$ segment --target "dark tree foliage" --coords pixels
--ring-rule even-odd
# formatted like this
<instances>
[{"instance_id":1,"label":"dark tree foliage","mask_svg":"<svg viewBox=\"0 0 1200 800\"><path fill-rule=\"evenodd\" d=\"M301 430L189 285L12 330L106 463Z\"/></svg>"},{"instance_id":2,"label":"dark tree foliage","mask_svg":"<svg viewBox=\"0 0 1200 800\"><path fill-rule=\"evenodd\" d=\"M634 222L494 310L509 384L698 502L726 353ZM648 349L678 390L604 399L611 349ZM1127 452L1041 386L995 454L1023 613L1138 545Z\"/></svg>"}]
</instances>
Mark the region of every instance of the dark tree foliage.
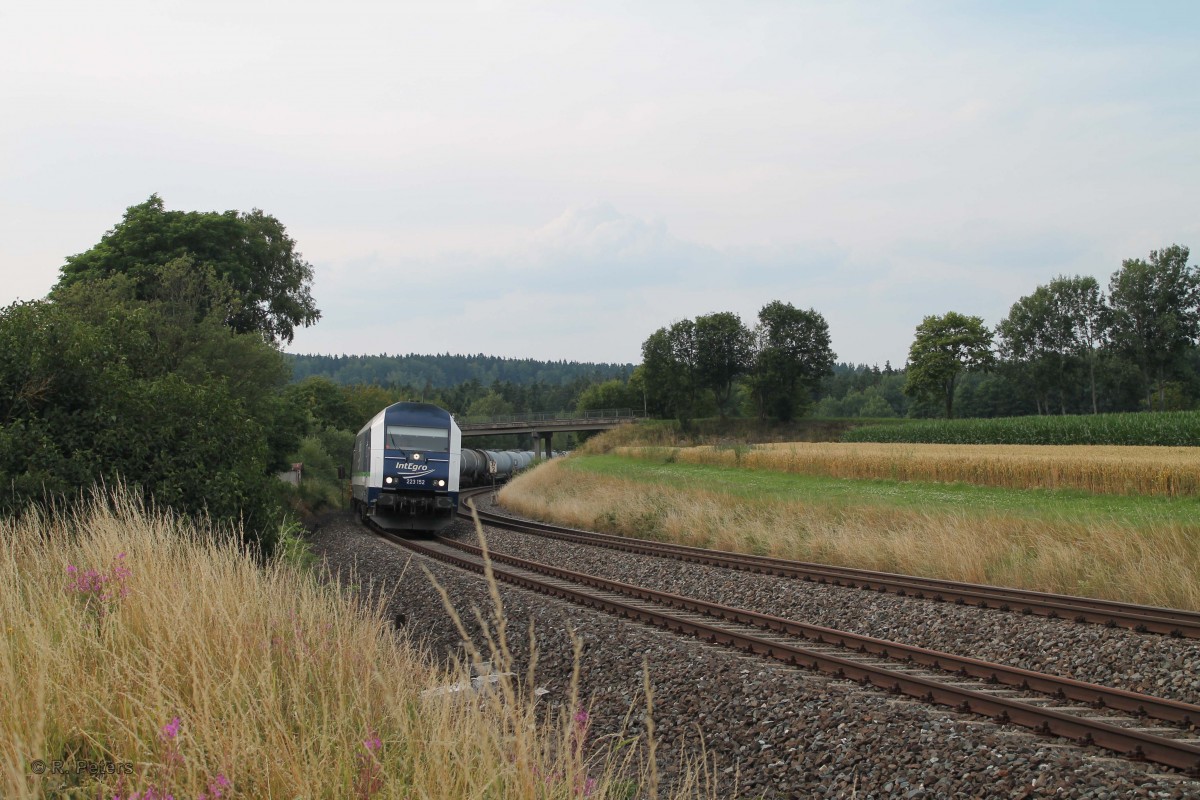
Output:
<instances>
[{"instance_id":1,"label":"dark tree foliage","mask_svg":"<svg viewBox=\"0 0 1200 800\"><path fill-rule=\"evenodd\" d=\"M928 362L915 374L911 367L897 371L887 363L882 370L864 365L839 364L819 388L817 416L887 416L889 409L902 416L929 417L950 414L969 417L999 417L1054 413L1071 414L1190 409L1200 405L1200 277L1198 268L1188 265L1189 252L1186 247L1174 246L1153 252L1147 260L1126 260L1110 281L1111 297L1106 297L1094 276L1058 276L1013 304L1007 317L996 327L998 359L991 369L981 363L958 370L924 392L915 392L916 382L931 375ZM908 386L910 396L895 397L895 386Z\"/></svg>"},{"instance_id":2,"label":"dark tree foliage","mask_svg":"<svg viewBox=\"0 0 1200 800\"><path fill-rule=\"evenodd\" d=\"M447 390L471 381L483 388L498 382L522 386L560 387L582 382L587 385L616 378L627 379L633 368L632 364L620 364L514 359L483 355L425 355L410 354L406 355L287 355L296 381L312 376L322 376L341 384L373 384L383 386L404 386L428 393L434 390Z\"/></svg>"},{"instance_id":3,"label":"dark tree foliage","mask_svg":"<svg viewBox=\"0 0 1200 800\"><path fill-rule=\"evenodd\" d=\"M760 417L772 416L785 421L793 419L807 403L822 380L831 373L836 357L831 348L828 326L823 316L812 309L804 310L795 308L792 304L775 301L760 309L759 322L754 334L755 346L749 381L750 387L756 400Z\"/></svg>"},{"instance_id":4,"label":"dark tree foliage","mask_svg":"<svg viewBox=\"0 0 1200 800\"><path fill-rule=\"evenodd\" d=\"M911 396L931 398L940 396L944 400L946 418L952 418L956 383L960 375L966 371L988 369L994 360L991 352L992 336L980 317L966 316L953 311L941 316L927 316L917 328L906 368L907 378L905 393Z\"/></svg>"},{"instance_id":5,"label":"dark tree foliage","mask_svg":"<svg viewBox=\"0 0 1200 800\"><path fill-rule=\"evenodd\" d=\"M726 415L730 405L736 380L748 372L750 366L754 341L753 335L737 315L730 312L720 312L696 317L695 323L696 371L699 385L713 391L722 417Z\"/></svg>"},{"instance_id":6,"label":"dark tree foliage","mask_svg":"<svg viewBox=\"0 0 1200 800\"><path fill-rule=\"evenodd\" d=\"M256 333L238 334L225 325L219 299L229 291L211 272L198 271L185 259L161 268L150 295L141 300L128 275L62 288L53 300L16 304L0 311L0 482L6 487L0 505L8 513L47 498L70 504L91 484L122 481L143 491L157 503L185 514L207 514L220 522L244 522L247 531L269 545L280 513L274 474L303 431L304 420L279 392L287 376L281 355Z\"/></svg>"},{"instance_id":7,"label":"dark tree foliage","mask_svg":"<svg viewBox=\"0 0 1200 800\"><path fill-rule=\"evenodd\" d=\"M1160 251L1152 251L1148 260L1126 259L1110 281L1110 335L1115 348L1141 367L1147 408L1154 408L1152 395L1156 381L1159 391L1159 408L1165 406L1167 369L1179 364L1200 335L1200 268L1188 265L1189 248L1173 245Z\"/></svg>"},{"instance_id":8,"label":"dark tree foliage","mask_svg":"<svg viewBox=\"0 0 1200 800\"><path fill-rule=\"evenodd\" d=\"M672 329L660 328L648 337L642 346L643 356L642 372L648 403L653 413L688 420L692 415L691 398L693 394L688 383L688 368L677 360L678 349L672 339Z\"/></svg>"},{"instance_id":9,"label":"dark tree foliage","mask_svg":"<svg viewBox=\"0 0 1200 800\"><path fill-rule=\"evenodd\" d=\"M813 416L831 418L864 417L883 418L908 416L910 401L902 392L905 379L903 371L895 371L888 363L883 370L877 365L839 363L834 365L831 372L820 384L813 397L817 402L813 410Z\"/></svg>"},{"instance_id":10,"label":"dark tree foliage","mask_svg":"<svg viewBox=\"0 0 1200 800\"><path fill-rule=\"evenodd\" d=\"M1014 304L1007 318L997 326L1000 358L1006 367L1002 373L1026 387L1034 398L1038 413L1050 413L1052 398L1056 400L1060 411L1065 414L1071 396L1078 388L1081 373L1087 371L1094 413L1097 409L1095 367L1106 315L1098 282L1090 276L1077 276L1072 278L1059 277Z\"/></svg>"},{"instance_id":11,"label":"dark tree foliage","mask_svg":"<svg viewBox=\"0 0 1200 800\"><path fill-rule=\"evenodd\" d=\"M73 285L123 275L130 280L138 299L146 299L156 292L161 267L178 258L189 258L200 268L209 268L234 291L238 303L226 308L226 322L238 333L258 332L274 342L292 342L296 326L309 326L321 317L310 294L312 267L295 251L295 244L279 221L257 209L250 212L169 212L156 194L144 203L128 208L121 222L103 236L99 243L86 252L69 257L62 269L56 292Z\"/></svg>"},{"instance_id":12,"label":"dark tree foliage","mask_svg":"<svg viewBox=\"0 0 1200 800\"><path fill-rule=\"evenodd\" d=\"M643 404L643 398L640 390L628 382L617 379L608 381L590 386L581 393L576 408L577 413L583 413L589 411L612 409L641 409Z\"/></svg>"}]
</instances>

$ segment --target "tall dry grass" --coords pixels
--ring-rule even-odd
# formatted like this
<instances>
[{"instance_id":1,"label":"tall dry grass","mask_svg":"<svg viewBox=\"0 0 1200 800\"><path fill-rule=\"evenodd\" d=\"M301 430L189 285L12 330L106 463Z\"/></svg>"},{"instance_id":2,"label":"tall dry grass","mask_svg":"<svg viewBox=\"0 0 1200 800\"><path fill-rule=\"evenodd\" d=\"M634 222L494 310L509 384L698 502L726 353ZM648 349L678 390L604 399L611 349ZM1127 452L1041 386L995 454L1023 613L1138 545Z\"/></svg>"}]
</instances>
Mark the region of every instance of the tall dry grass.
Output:
<instances>
[{"instance_id":1,"label":"tall dry grass","mask_svg":"<svg viewBox=\"0 0 1200 800\"><path fill-rule=\"evenodd\" d=\"M705 446L682 448L617 446L611 451L619 456L661 459L665 456L682 463L730 466L841 478L865 478L966 483L1017 489L1076 489L1099 493L1169 496L1195 496L1200 493L1200 448L1111 446L882 444L878 443L797 443L728 446Z\"/></svg>"},{"instance_id":2,"label":"tall dry grass","mask_svg":"<svg viewBox=\"0 0 1200 800\"><path fill-rule=\"evenodd\" d=\"M590 757L578 711L565 705L557 715L537 708L527 685L505 678L487 695L424 697L422 691L465 678L466 672L440 672L429 658L394 633L377 603L369 607L281 559L262 566L231 538L142 508L121 496L98 499L68 520L31 512L21 519L0 522L0 796L14 800L39 797L202 798L554 798L626 796L639 779L637 766L614 755ZM507 673L512 667L502 635L502 608L491 622L496 664ZM696 789L683 783L680 796ZM425 580L414 571L406 579Z\"/></svg>"},{"instance_id":3,"label":"tall dry grass","mask_svg":"<svg viewBox=\"0 0 1200 800\"><path fill-rule=\"evenodd\" d=\"M566 459L547 463L513 481L499 493L502 504L513 512L547 521L631 536L800 560L1200 610L1200 527L1166 523L1135 528L1114 522L1101 524L960 512L932 513L894 507L815 504L777 499L748 500L702 488L677 490L650 483L574 470Z\"/></svg>"}]
</instances>

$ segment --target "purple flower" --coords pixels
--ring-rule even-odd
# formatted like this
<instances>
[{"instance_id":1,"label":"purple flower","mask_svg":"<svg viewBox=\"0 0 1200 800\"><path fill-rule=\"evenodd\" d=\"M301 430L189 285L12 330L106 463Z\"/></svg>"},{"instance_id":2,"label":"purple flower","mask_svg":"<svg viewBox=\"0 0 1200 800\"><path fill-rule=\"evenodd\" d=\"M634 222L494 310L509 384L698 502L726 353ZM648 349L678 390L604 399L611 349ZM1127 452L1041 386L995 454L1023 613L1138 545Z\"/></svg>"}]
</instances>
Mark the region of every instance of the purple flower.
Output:
<instances>
[{"instance_id":1,"label":"purple flower","mask_svg":"<svg viewBox=\"0 0 1200 800\"><path fill-rule=\"evenodd\" d=\"M165 741L173 740L178 734L181 722L179 717L174 717L171 722L163 726L161 730L160 737Z\"/></svg>"},{"instance_id":2,"label":"purple flower","mask_svg":"<svg viewBox=\"0 0 1200 800\"><path fill-rule=\"evenodd\" d=\"M214 780L208 784L208 793L201 793L196 800L219 800L224 794L224 790L230 786L231 782L222 774L218 774Z\"/></svg>"},{"instance_id":3,"label":"purple flower","mask_svg":"<svg viewBox=\"0 0 1200 800\"><path fill-rule=\"evenodd\" d=\"M381 749L382 745L381 739L376 735L372 734L371 737L363 742L364 746L369 752L374 753Z\"/></svg>"}]
</instances>

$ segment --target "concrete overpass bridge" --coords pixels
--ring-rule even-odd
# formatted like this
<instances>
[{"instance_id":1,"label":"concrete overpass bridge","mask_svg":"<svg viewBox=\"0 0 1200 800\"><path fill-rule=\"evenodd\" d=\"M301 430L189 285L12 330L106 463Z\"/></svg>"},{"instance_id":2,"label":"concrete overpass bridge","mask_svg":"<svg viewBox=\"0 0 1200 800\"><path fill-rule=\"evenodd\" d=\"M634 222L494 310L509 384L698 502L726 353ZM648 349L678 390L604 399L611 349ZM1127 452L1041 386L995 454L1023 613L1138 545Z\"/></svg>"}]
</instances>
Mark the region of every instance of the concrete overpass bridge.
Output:
<instances>
[{"instance_id":1,"label":"concrete overpass bridge","mask_svg":"<svg viewBox=\"0 0 1200 800\"><path fill-rule=\"evenodd\" d=\"M579 432L608 430L646 418L645 413L629 409L606 409L574 414L558 414L540 413L513 415L484 419L469 417L457 418L463 437L509 434L532 434L534 454L549 456L552 452L552 437L555 432Z\"/></svg>"}]
</instances>

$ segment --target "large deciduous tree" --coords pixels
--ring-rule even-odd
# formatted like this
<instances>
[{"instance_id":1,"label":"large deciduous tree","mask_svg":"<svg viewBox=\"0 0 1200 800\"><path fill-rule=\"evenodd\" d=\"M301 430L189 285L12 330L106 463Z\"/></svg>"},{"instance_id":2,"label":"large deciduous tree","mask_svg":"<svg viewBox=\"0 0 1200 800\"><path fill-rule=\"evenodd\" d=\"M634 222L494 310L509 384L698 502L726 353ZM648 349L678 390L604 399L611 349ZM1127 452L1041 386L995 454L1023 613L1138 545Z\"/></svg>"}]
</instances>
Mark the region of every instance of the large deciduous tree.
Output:
<instances>
[{"instance_id":1,"label":"large deciduous tree","mask_svg":"<svg viewBox=\"0 0 1200 800\"><path fill-rule=\"evenodd\" d=\"M649 336L642 346L643 356L642 374L648 401L657 412L676 417L686 424L693 416L697 395L696 375L697 371L696 356L695 324L690 320L684 320L659 329Z\"/></svg>"},{"instance_id":2,"label":"large deciduous tree","mask_svg":"<svg viewBox=\"0 0 1200 800\"><path fill-rule=\"evenodd\" d=\"M1088 370L1090 394L1093 414L1098 412L1096 381L1096 364L1099 351L1104 342L1108 311L1105 299L1095 278L1090 276L1059 277L1051 282L1049 287L1059 313L1068 323L1070 334L1067 346L1072 353L1086 364Z\"/></svg>"},{"instance_id":3,"label":"large deciduous tree","mask_svg":"<svg viewBox=\"0 0 1200 800\"><path fill-rule=\"evenodd\" d=\"M1053 300L1047 287L1041 285L1030 295L1022 297L1011 306L1008 316L997 325L996 332L999 338L999 350L1002 361L1031 387L1039 415L1049 410L1051 388L1060 387L1058 379L1061 372L1061 332L1056 323Z\"/></svg>"},{"instance_id":4,"label":"large deciduous tree","mask_svg":"<svg viewBox=\"0 0 1200 800\"><path fill-rule=\"evenodd\" d=\"M1152 251L1148 261L1128 258L1111 278L1109 292L1111 309L1110 336L1117 349L1131 358L1141 368L1147 404L1151 408L1154 383L1157 379L1160 406L1165 402L1165 380L1167 368L1179 360L1200 334L1200 270L1188 264L1189 248L1173 245L1160 251Z\"/></svg>"},{"instance_id":5,"label":"large deciduous tree","mask_svg":"<svg viewBox=\"0 0 1200 800\"><path fill-rule=\"evenodd\" d=\"M221 281L194 269L185 258L161 269L146 300L132 298L133 282L124 275L63 288L54 299L13 305L0 311L0 484L8 488L0 497L0 511L8 512L50 498L69 503L91 483L123 481L142 490L157 503L183 514L206 514L225 523L244 522L247 532L270 543L279 510L273 474L296 445L305 423L297 408L279 394L288 373L281 353L255 333L239 334L229 328L215 298L222 297Z\"/></svg>"},{"instance_id":6,"label":"large deciduous tree","mask_svg":"<svg viewBox=\"0 0 1200 800\"><path fill-rule=\"evenodd\" d=\"M1049 413L1052 393L1057 392L1059 408L1064 413L1079 366L1087 366L1094 413L1096 409L1095 363L1097 350L1102 344L1105 309L1098 282L1091 276L1059 277L1013 304L1007 317L996 328L1001 359L1019 371L1032 387L1038 413Z\"/></svg>"},{"instance_id":7,"label":"large deciduous tree","mask_svg":"<svg viewBox=\"0 0 1200 800\"><path fill-rule=\"evenodd\" d=\"M765 418L770 414L782 420L791 420L820 380L831 373L836 357L830 346L828 326L823 316L812 309L804 310L795 308L792 304L775 301L763 307L759 313L759 323L754 332L754 356L749 382L758 406L760 417ZM807 397L798 396L802 390Z\"/></svg>"},{"instance_id":8,"label":"large deciduous tree","mask_svg":"<svg viewBox=\"0 0 1200 800\"><path fill-rule=\"evenodd\" d=\"M963 315L952 311L940 316L927 316L916 329L916 336L911 346L906 371L907 379L904 391L910 396L944 397L946 415L948 419L953 417L953 404L955 383L963 371L990 367L993 360L991 350L992 336L980 317Z\"/></svg>"},{"instance_id":9,"label":"large deciduous tree","mask_svg":"<svg viewBox=\"0 0 1200 800\"><path fill-rule=\"evenodd\" d=\"M238 305L229 309L226 323L238 333L257 331L273 342L292 342L296 326L309 326L321 317L311 295L312 268L295 249L295 244L279 221L257 209L248 212L195 212L167 211L158 195L152 195L146 202L128 208L122 220L90 250L67 258L54 292L75 284L122 275L130 279L139 300L156 292L161 267L177 258L190 258L198 268L210 268L237 293Z\"/></svg>"},{"instance_id":10,"label":"large deciduous tree","mask_svg":"<svg viewBox=\"0 0 1200 800\"><path fill-rule=\"evenodd\" d=\"M731 400L736 379L745 374L750 366L754 340L753 335L736 314L729 312L719 312L697 317L695 321L696 361L697 378L700 385L713 391L721 416L725 416Z\"/></svg>"}]
</instances>

